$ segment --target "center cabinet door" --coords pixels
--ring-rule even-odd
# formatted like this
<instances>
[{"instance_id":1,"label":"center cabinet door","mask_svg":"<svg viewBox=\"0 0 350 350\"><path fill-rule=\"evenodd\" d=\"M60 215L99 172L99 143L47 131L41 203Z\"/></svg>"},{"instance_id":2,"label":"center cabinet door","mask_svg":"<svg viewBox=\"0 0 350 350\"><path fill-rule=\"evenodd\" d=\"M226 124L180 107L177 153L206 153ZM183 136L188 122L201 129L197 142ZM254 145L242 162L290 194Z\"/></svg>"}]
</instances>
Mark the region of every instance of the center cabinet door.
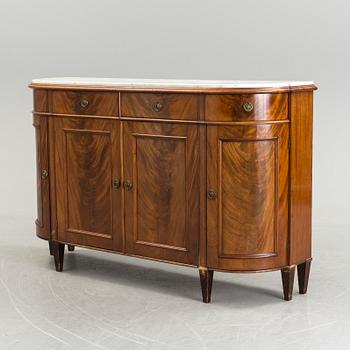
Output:
<instances>
[{"instance_id":1,"label":"center cabinet door","mask_svg":"<svg viewBox=\"0 0 350 350\"><path fill-rule=\"evenodd\" d=\"M258 270L278 268L287 264L288 213L288 124L268 124L252 126L208 126L207 133L208 140L207 157L208 177L207 181L208 191L207 209L208 231L208 266L213 268L235 270Z\"/></svg>"},{"instance_id":2,"label":"center cabinet door","mask_svg":"<svg viewBox=\"0 0 350 350\"><path fill-rule=\"evenodd\" d=\"M126 251L131 254L194 265L198 265L199 208L199 161L198 128L192 125L159 123L131 122L124 122L124 168Z\"/></svg>"},{"instance_id":3,"label":"center cabinet door","mask_svg":"<svg viewBox=\"0 0 350 350\"><path fill-rule=\"evenodd\" d=\"M58 240L72 244L91 246L99 248L122 251L123 239L121 225L122 220L121 199L121 190L118 185L118 179L120 184L121 169L120 164L120 121L94 118L75 118L53 117L53 142L55 150L56 188L57 223L58 235Z\"/></svg>"}]
</instances>

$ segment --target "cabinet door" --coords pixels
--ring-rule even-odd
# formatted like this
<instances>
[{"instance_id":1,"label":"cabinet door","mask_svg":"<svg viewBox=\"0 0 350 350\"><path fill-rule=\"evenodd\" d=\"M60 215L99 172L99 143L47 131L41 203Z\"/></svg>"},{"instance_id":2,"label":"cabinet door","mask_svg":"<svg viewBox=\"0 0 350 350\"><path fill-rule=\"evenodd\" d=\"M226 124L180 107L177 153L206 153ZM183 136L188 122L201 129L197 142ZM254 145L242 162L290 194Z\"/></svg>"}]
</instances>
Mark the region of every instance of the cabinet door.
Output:
<instances>
[{"instance_id":1,"label":"cabinet door","mask_svg":"<svg viewBox=\"0 0 350 350\"><path fill-rule=\"evenodd\" d=\"M37 209L36 230L37 235L41 238L48 240L50 237L50 214L49 175L48 152L47 125L47 117L34 115L33 122L33 126L35 127L36 149L37 184Z\"/></svg>"},{"instance_id":2,"label":"cabinet door","mask_svg":"<svg viewBox=\"0 0 350 350\"><path fill-rule=\"evenodd\" d=\"M115 250L122 250L123 240L121 228L121 196L117 181L120 179L120 132L119 121L114 120L87 118L72 118L54 117L55 170L56 174L56 197L58 240L75 244Z\"/></svg>"},{"instance_id":3,"label":"cabinet door","mask_svg":"<svg viewBox=\"0 0 350 350\"><path fill-rule=\"evenodd\" d=\"M276 268L287 264L288 212L288 124L267 124L254 126L209 126L207 130L207 157L208 177L207 181L208 191L207 209L208 231L208 265L213 268L238 270L259 270ZM215 191L216 195L210 196L209 190Z\"/></svg>"},{"instance_id":4,"label":"cabinet door","mask_svg":"<svg viewBox=\"0 0 350 350\"><path fill-rule=\"evenodd\" d=\"M199 182L198 169L199 163L198 140L198 128L193 126L159 123L125 122L124 127L124 164L125 168L124 183L130 185L125 187L125 212L126 246L127 252L131 254L195 265L198 263L199 205Z\"/></svg>"}]
</instances>

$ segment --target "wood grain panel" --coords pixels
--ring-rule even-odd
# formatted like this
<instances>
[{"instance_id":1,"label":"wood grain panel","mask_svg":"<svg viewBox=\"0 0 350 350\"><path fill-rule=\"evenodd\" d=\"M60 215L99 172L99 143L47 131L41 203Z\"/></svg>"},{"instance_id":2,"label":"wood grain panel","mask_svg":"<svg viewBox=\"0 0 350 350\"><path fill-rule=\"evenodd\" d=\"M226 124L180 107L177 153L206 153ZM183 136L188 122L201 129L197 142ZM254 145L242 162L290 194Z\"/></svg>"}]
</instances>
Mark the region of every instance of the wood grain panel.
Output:
<instances>
[{"instance_id":1,"label":"wood grain panel","mask_svg":"<svg viewBox=\"0 0 350 350\"><path fill-rule=\"evenodd\" d=\"M186 235L187 228L186 215L186 151L186 137L173 136L134 134L132 135L136 137L137 167L136 180L139 200L137 204L137 226L143 229L136 232L136 243L141 244L148 244L165 246L170 249L187 250L184 246L184 239Z\"/></svg>"},{"instance_id":2,"label":"wood grain panel","mask_svg":"<svg viewBox=\"0 0 350 350\"><path fill-rule=\"evenodd\" d=\"M111 165L113 161L111 158L112 147L111 142L111 131L106 131L84 130L64 128L66 148L67 194L67 231L85 231L85 234L97 234L112 238L112 215L111 210L112 190L111 186L112 180L112 176ZM73 212L75 215L68 215ZM96 217L101 218L96 221Z\"/></svg>"},{"instance_id":3,"label":"wood grain panel","mask_svg":"<svg viewBox=\"0 0 350 350\"><path fill-rule=\"evenodd\" d=\"M235 270L250 270L269 269L284 266L287 262L288 212L288 125L269 125L226 127L222 126L208 126L208 150L208 189L214 189L218 194L215 200L207 200L208 240L208 267L213 268Z\"/></svg>"},{"instance_id":4,"label":"wood grain panel","mask_svg":"<svg viewBox=\"0 0 350 350\"><path fill-rule=\"evenodd\" d=\"M225 139L219 141L219 157L220 184L219 191L220 205L219 209L220 225L220 235L219 258L250 258L276 255L276 238L277 210L276 204L278 172L278 138L262 139Z\"/></svg>"},{"instance_id":5,"label":"wood grain panel","mask_svg":"<svg viewBox=\"0 0 350 350\"><path fill-rule=\"evenodd\" d=\"M36 89L34 90L33 99L34 111L37 112L48 112L48 94L47 90L41 89Z\"/></svg>"},{"instance_id":6,"label":"wood grain panel","mask_svg":"<svg viewBox=\"0 0 350 350\"><path fill-rule=\"evenodd\" d=\"M225 95L206 95L205 100L205 119L208 121L248 121L279 120L288 119L288 94L235 94L231 95L227 94ZM251 103L253 107L252 111L248 112L244 110L243 105L246 103Z\"/></svg>"},{"instance_id":7,"label":"wood grain panel","mask_svg":"<svg viewBox=\"0 0 350 350\"><path fill-rule=\"evenodd\" d=\"M48 140L47 121L46 117L34 115L33 118L33 126L35 127L36 149L37 194L37 218L35 222L36 224L36 234L41 238L46 240L50 239L50 186L49 171L48 148Z\"/></svg>"},{"instance_id":8,"label":"wood grain panel","mask_svg":"<svg viewBox=\"0 0 350 350\"><path fill-rule=\"evenodd\" d=\"M313 112L313 92L296 92L291 94L291 138L290 161L290 264L297 264L303 262L311 257L312 213L312 166Z\"/></svg>"},{"instance_id":9,"label":"wood grain panel","mask_svg":"<svg viewBox=\"0 0 350 350\"><path fill-rule=\"evenodd\" d=\"M77 244L90 245L103 248L121 250L123 239L121 229L121 202L120 189L113 189L112 185L114 177L120 179L119 134L118 121L56 117L55 122L56 146L56 169L61 169L61 175L56 179L57 183L56 190L57 202L58 240L66 241Z\"/></svg>"},{"instance_id":10,"label":"wood grain panel","mask_svg":"<svg viewBox=\"0 0 350 350\"><path fill-rule=\"evenodd\" d=\"M51 111L52 113L67 114L91 115L100 116L118 116L118 94L111 92L98 92L76 91L51 91L51 104L52 102ZM84 99L89 103L84 108L81 103Z\"/></svg>"},{"instance_id":11,"label":"wood grain panel","mask_svg":"<svg viewBox=\"0 0 350 350\"><path fill-rule=\"evenodd\" d=\"M166 260L171 260L189 264L198 264L199 206L199 184L198 173L199 159L197 139L198 131L196 127L192 126L164 124L152 124L132 122L126 122L124 130L124 154L125 180L132 180L133 186L132 191L125 191L126 240L128 253Z\"/></svg>"},{"instance_id":12,"label":"wood grain panel","mask_svg":"<svg viewBox=\"0 0 350 350\"><path fill-rule=\"evenodd\" d=\"M185 120L199 120L199 96L192 94L176 94L138 93L121 93L121 117L157 118ZM160 110L156 110L155 106L156 102L161 104Z\"/></svg>"}]
</instances>

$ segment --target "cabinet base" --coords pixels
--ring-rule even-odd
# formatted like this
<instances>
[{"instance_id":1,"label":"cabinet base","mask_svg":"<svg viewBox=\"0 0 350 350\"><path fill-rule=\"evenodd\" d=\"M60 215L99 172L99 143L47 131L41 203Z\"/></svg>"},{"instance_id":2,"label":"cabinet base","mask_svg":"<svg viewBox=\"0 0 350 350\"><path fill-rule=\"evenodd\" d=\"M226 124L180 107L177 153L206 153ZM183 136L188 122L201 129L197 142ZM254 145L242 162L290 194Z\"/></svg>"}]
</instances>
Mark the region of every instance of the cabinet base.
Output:
<instances>
[{"instance_id":1,"label":"cabinet base","mask_svg":"<svg viewBox=\"0 0 350 350\"><path fill-rule=\"evenodd\" d=\"M296 267L298 274L299 293L304 295L307 291L308 283L310 272L311 258L295 266L287 266L280 269L281 273L283 289L284 300L288 301L292 300L293 288ZM204 303L211 303L211 296L213 280L214 269L206 267L199 267L199 273L202 295L202 299ZM65 244L71 252L75 250L75 246L67 243L62 243L57 241L49 240L49 247L50 253L54 258L56 271L61 272L63 269L64 254ZM218 271L235 273L233 272L246 273L275 271L277 269L269 269L271 270L249 271L239 271L217 270ZM161 261L175 264L184 265L184 264L168 261L159 260ZM111 251L112 252L122 254L121 252ZM143 258L140 256L134 256L136 257ZM150 259L154 261L158 259Z\"/></svg>"}]
</instances>

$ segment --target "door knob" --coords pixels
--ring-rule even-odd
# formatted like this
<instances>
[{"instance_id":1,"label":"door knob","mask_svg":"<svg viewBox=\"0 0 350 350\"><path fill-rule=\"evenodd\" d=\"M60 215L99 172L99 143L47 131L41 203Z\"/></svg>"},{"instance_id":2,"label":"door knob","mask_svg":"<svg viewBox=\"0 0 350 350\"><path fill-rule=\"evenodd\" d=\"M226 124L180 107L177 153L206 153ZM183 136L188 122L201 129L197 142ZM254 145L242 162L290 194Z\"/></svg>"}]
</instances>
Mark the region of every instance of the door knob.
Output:
<instances>
[{"instance_id":1,"label":"door knob","mask_svg":"<svg viewBox=\"0 0 350 350\"><path fill-rule=\"evenodd\" d=\"M217 196L216 192L214 191L216 190L211 189L209 190L207 196L208 194L208 199L213 200L215 200Z\"/></svg>"},{"instance_id":2,"label":"door knob","mask_svg":"<svg viewBox=\"0 0 350 350\"><path fill-rule=\"evenodd\" d=\"M130 191L132 188L132 182L129 180L125 180L127 181L124 181L123 185L125 190Z\"/></svg>"},{"instance_id":3,"label":"door knob","mask_svg":"<svg viewBox=\"0 0 350 350\"><path fill-rule=\"evenodd\" d=\"M44 179L46 179L48 176L48 172L45 168L44 170L42 170L41 174L41 178Z\"/></svg>"},{"instance_id":4,"label":"door knob","mask_svg":"<svg viewBox=\"0 0 350 350\"><path fill-rule=\"evenodd\" d=\"M113 183L113 188L118 189L120 188L120 180L118 179L114 179L112 185Z\"/></svg>"}]
</instances>

